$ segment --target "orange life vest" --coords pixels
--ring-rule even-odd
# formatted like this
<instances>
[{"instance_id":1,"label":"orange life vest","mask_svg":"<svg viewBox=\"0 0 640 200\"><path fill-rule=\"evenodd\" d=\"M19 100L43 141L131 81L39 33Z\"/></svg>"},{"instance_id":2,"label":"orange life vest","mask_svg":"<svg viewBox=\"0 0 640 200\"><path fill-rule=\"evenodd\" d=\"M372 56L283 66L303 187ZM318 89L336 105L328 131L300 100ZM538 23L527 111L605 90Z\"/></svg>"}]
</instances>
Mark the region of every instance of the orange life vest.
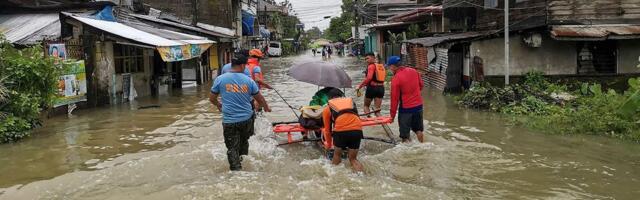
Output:
<instances>
[{"instance_id":1,"label":"orange life vest","mask_svg":"<svg viewBox=\"0 0 640 200\"><path fill-rule=\"evenodd\" d=\"M375 64L375 69L374 74L373 81L381 83L385 83L384 82L386 78L386 71L383 65L381 64Z\"/></svg>"},{"instance_id":2,"label":"orange life vest","mask_svg":"<svg viewBox=\"0 0 640 200\"><path fill-rule=\"evenodd\" d=\"M246 66L248 69L252 79L255 80L263 80L262 73L258 73L257 78L256 75L254 72L255 67L259 65L259 64L256 58L256 60L249 59L248 64Z\"/></svg>"},{"instance_id":3,"label":"orange life vest","mask_svg":"<svg viewBox=\"0 0 640 200\"><path fill-rule=\"evenodd\" d=\"M336 98L328 101L328 105L331 111L331 127L333 128L340 116L347 114L351 114L356 116L357 118L358 114L353 101L351 98Z\"/></svg>"}]
</instances>

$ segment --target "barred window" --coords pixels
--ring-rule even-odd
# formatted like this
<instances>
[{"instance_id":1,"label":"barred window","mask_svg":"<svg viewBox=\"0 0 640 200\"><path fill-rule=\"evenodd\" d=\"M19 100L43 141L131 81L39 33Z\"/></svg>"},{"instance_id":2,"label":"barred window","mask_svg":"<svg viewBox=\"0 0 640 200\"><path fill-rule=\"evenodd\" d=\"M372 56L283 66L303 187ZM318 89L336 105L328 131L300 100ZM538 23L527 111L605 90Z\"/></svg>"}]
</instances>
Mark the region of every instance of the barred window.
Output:
<instances>
[{"instance_id":1,"label":"barred window","mask_svg":"<svg viewBox=\"0 0 640 200\"><path fill-rule=\"evenodd\" d=\"M117 74L126 73L139 73L144 72L144 67L143 50L142 48L128 45L114 44L113 49L114 47L114 58L115 70Z\"/></svg>"}]
</instances>

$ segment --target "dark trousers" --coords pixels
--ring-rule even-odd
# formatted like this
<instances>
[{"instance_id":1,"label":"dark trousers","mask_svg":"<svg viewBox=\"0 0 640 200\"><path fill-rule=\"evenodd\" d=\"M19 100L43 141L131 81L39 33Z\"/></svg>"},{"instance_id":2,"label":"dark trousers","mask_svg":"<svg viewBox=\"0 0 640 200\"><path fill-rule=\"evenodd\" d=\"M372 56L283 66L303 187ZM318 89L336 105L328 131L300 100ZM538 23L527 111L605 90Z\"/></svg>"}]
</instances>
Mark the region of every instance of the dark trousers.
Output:
<instances>
[{"instance_id":1,"label":"dark trousers","mask_svg":"<svg viewBox=\"0 0 640 200\"><path fill-rule=\"evenodd\" d=\"M229 165L231 170L238 170L242 169L241 164L241 155L248 155L248 151L249 147L248 139L254 134L254 119L253 117L248 120L240 122L234 123L223 123L223 129L224 141L227 148L227 153Z\"/></svg>"}]
</instances>

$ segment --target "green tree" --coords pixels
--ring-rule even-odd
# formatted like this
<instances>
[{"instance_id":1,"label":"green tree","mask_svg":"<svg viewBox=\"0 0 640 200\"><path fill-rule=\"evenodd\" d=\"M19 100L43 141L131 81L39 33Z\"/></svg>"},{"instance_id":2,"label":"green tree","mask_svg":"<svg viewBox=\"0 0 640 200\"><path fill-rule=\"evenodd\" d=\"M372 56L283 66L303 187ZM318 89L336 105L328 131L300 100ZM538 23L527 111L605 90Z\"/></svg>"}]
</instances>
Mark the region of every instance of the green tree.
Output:
<instances>
[{"instance_id":1,"label":"green tree","mask_svg":"<svg viewBox=\"0 0 640 200\"><path fill-rule=\"evenodd\" d=\"M322 35L322 31L317 27L312 27L310 30L306 31L306 34L307 38L312 39L319 39Z\"/></svg>"},{"instance_id":2,"label":"green tree","mask_svg":"<svg viewBox=\"0 0 640 200\"><path fill-rule=\"evenodd\" d=\"M61 69L54 65L52 59L45 58L43 50L41 46L35 46L20 50L15 48L0 35L0 143L16 141L24 137L28 136L28 130L32 128L40 122L39 118L41 110L49 107L52 103L56 93L56 85Z\"/></svg>"},{"instance_id":3,"label":"green tree","mask_svg":"<svg viewBox=\"0 0 640 200\"><path fill-rule=\"evenodd\" d=\"M340 41L344 42L347 39L351 37L351 27L355 25L354 21L355 17L354 8L355 2L352 0L342 0L342 4L341 8L343 13L338 17L333 18L331 19L329 28L325 32L324 37L330 40L336 41Z\"/></svg>"},{"instance_id":4,"label":"green tree","mask_svg":"<svg viewBox=\"0 0 640 200\"><path fill-rule=\"evenodd\" d=\"M407 31L406 34L407 39L412 39L421 37L421 33L420 26L417 24L413 24L409 26Z\"/></svg>"}]
</instances>

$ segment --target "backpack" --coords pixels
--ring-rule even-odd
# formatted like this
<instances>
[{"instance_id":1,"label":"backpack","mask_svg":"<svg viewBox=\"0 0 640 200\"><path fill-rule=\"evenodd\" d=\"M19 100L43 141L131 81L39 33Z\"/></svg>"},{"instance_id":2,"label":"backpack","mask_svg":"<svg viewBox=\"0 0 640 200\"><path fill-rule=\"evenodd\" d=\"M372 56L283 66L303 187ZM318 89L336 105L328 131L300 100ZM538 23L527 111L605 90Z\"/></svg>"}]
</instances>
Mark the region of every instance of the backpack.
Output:
<instances>
[{"instance_id":1,"label":"backpack","mask_svg":"<svg viewBox=\"0 0 640 200\"><path fill-rule=\"evenodd\" d=\"M386 70L382 64L375 64L376 69L374 71L374 77L373 81L381 83L384 83L386 78Z\"/></svg>"}]
</instances>

